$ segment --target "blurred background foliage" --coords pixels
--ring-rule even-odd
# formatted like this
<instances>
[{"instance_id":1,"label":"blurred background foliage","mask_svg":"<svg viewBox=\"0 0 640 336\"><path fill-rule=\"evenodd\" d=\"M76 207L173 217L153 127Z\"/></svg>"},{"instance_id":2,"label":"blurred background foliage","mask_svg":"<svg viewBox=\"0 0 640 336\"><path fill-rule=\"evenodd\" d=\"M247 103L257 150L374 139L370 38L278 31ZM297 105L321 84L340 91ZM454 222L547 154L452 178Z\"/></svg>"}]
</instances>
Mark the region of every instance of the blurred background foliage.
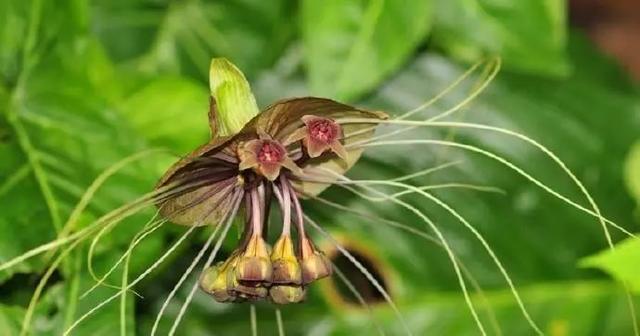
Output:
<instances>
[{"instance_id":1,"label":"blurred background foliage","mask_svg":"<svg viewBox=\"0 0 640 336\"><path fill-rule=\"evenodd\" d=\"M484 93L451 119L478 122L507 128L532 136L556 152L588 187L607 216L632 232L637 232L640 197L640 107L637 87L623 68L591 43L583 30L569 27L569 5L562 0L456 0L358 1L272 0L209 1L201 0L0 0L0 263L48 241L65 225L83 192L104 169L131 154L160 146L180 155L207 140L208 67L211 57L227 57L245 72L262 107L280 98L303 95L325 96L396 114L410 110L442 91L476 61L499 54L504 69ZM497 187L505 193L486 193L461 189L441 189L433 191L467 217L486 238L510 272L534 318L548 335L630 335L632 322L619 281L628 281L637 293L640 288L640 244L630 239L621 244L618 253L605 252L605 239L596 220L554 198L500 164L466 151L415 145L404 149L376 147L349 175L355 178L390 178L452 161L455 166L411 181L423 185L471 183ZM372 220L337 211L317 202L306 202L310 214L337 236L376 273L394 298L415 335L474 335L478 332L466 308L453 271L442 249L422 238ZM434 217L463 262L478 281L504 335L532 335L494 265L474 237L445 212L413 195L405 200ZM313 288L305 305L282 308L287 335L358 335L374 333L370 317L334 279ZM68 256L45 287L31 326L34 335L59 335L69 323L116 290L104 287L81 300L78 296L94 283L86 271L86 246ZM480 131L431 129L413 130L408 138L446 138L495 151L579 203L586 204L578 190L552 161L530 146L510 138ZM155 153L132 163L106 182L72 226L75 230L148 191L174 157ZM185 246L135 289L145 298L128 297L127 334L147 335L160 305L204 241L204 235ZM49 260L36 257L0 274L0 335L17 335L31 296ZM222 305L198 293L178 335L248 335L248 305ZM151 208L120 225L97 246L95 266L101 275L126 249L132 237L152 214ZM333 188L325 196L341 205L423 229L416 217L389 204L372 204ZM129 273L137 276L185 229L168 226L146 239L136 250ZM389 335L401 334L401 326L388 307L355 270L343 268L374 307L372 312ZM118 335L118 304L111 304L80 326L73 335ZM481 77L476 74L419 116L428 117L449 108L468 96ZM276 335L275 317L270 304L257 307L260 335ZM183 289L169 307L160 331L165 335L189 289ZM488 321L487 309L482 308L481 319ZM120 270L109 279L117 284ZM615 231L616 242L626 238ZM484 298L475 295L480 308Z\"/></svg>"}]
</instances>

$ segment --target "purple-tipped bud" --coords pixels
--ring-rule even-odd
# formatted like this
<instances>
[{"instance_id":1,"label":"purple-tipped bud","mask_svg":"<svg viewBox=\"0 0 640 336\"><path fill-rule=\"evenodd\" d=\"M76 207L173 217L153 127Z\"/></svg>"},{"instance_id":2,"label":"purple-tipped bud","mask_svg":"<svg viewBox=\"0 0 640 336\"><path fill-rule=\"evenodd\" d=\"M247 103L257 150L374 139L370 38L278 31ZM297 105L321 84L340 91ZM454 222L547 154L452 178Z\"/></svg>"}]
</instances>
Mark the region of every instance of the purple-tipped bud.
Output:
<instances>
[{"instance_id":1,"label":"purple-tipped bud","mask_svg":"<svg viewBox=\"0 0 640 336\"><path fill-rule=\"evenodd\" d=\"M245 285L250 284L257 286L260 282L271 282L272 274L272 266L267 245L260 235L254 234L250 239L245 250L240 256L236 265L235 274L237 280Z\"/></svg>"},{"instance_id":2,"label":"purple-tipped bud","mask_svg":"<svg viewBox=\"0 0 640 336\"><path fill-rule=\"evenodd\" d=\"M307 284L319 279L332 275L332 267L330 261L319 251L315 247L309 238L304 237L301 242L301 262L303 284Z\"/></svg>"},{"instance_id":3,"label":"purple-tipped bud","mask_svg":"<svg viewBox=\"0 0 640 336\"><path fill-rule=\"evenodd\" d=\"M296 257L293 243L290 235L286 234L281 236L274 246L271 255L271 259L273 268L272 283L277 284L301 284L302 279L300 266Z\"/></svg>"},{"instance_id":4,"label":"purple-tipped bud","mask_svg":"<svg viewBox=\"0 0 640 336\"><path fill-rule=\"evenodd\" d=\"M278 285L273 285L269 290L269 294L273 302L277 304L283 304L298 303L302 301L305 297L305 289L300 286Z\"/></svg>"}]
</instances>

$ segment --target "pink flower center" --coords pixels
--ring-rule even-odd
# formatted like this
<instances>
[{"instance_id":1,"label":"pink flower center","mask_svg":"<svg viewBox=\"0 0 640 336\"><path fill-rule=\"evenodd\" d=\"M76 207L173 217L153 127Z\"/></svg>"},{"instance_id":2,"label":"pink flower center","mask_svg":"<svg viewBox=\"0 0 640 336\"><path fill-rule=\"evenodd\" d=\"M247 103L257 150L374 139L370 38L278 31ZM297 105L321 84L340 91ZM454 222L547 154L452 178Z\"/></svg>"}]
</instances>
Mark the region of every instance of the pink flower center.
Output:
<instances>
[{"instance_id":1,"label":"pink flower center","mask_svg":"<svg viewBox=\"0 0 640 336\"><path fill-rule=\"evenodd\" d=\"M326 119L317 120L309 124L308 126L311 137L315 140L325 143L329 143L335 140L337 136L338 132L338 126L332 120Z\"/></svg>"},{"instance_id":2,"label":"pink flower center","mask_svg":"<svg viewBox=\"0 0 640 336\"><path fill-rule=\"evenodd\" d=\"M280 163L283 159L285 155L285 151L283 147L278 143L274 141L268 140L264 140L258 153L258 159L260 163Z\"/></svg>"}]
</instances>

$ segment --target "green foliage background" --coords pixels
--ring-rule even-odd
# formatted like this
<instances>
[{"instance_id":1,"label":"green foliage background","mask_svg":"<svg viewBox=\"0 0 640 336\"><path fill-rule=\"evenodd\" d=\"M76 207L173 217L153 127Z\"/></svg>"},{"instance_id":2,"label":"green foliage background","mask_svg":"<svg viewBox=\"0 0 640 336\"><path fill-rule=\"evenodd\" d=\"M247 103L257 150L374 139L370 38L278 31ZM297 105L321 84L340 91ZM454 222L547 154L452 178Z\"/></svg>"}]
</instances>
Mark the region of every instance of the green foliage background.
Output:
<instances>
[{"instance_id":1,"label":"green foliage background","mask_svg":"<svg viewBox=\"0 0 640 336\"><path fill-rule=\"evenodd\" d=\"M53 239L90 183L108 166L133 153L160 146L181 155L207 139L208 67L211 57L228 57L246 73L262 108L278 98L302 95L326 96L397 114L407 111L436 95L481 57L500 55L505 67L487 91L454 118L509 128L531 136L555 151L590 189L606 215L629 230L637 232L640 176L638 142L640 107L637 88L613 62L599 53L580 33L568 30L564 0L409 0L405 1L271 0L209 1L201 0L0 0L0 263ZM578 261L605 248L604 236L596 220L558 201L497 163L469 153L448 149L417 146L401 150L382 148L371 151L349 175L360 178L398 176L453 160L464 163L414 182L424 184L459 182L484 184L502 188L507 194L487 194L464 190L440 190L436 194L457 208L487 239L510 272L534 318L549 335L630 335L633 327L620 285L602 272L580 266L599 267L639 289L638 243L630 239L619 254L605 253ZM474 335L478 333L465 306L452 269L443 251L422 239L370 221L337 212L314 202L305 204L312 215L333 232L365 247L385 263L391 292L415 335ZM433 216L484 290L506 336L532 334L505 288L505 284L479 243L450 216L417 196L406 200ZM103 287L82 301L77 297L93 283L86 270L85 247L69 256L45 289L31 327L34 335L59 335L69 323L116 290ZM305 305L282 308L287 335L358 335L374 333L366 310L339 306L314 287ZM497 152L581 204L587 204L576 189L550 160L526 144L510 138L478 131L420 129L411 135L419 138L447 137ZM205 233L178 251L164 266L135 288L144 298L129 297L127 335L147 335L158 308L204 240ZM128 166L98 191L76 225L76 229L148 191L173 157L157 154ZM37 257L0 274L0 335L17 335L27 304L47 261ZM178 335L249 335L248 306L219 305L206 295L198 294ZM151 209L123 223L98 246L95 267L103 273L126 249L130 240L152 213ZM142 273L184 229L168 226L143 242L132 260L131 275ZM327 197L342 204L419 227L417 219L389 204L373 205L337 190L328 190ZM118 305L113 303L82 324L73 335L119 335ZM456 104L474 87L471 79L422 114L427 117ZM277 335L272 306L258 305L259 335ZM388 307L380 305L373 312L390 335L401 334L400 325ZM170 306L160 331L165 335L188 289L183 290Z\"/></svg>"}]
</instances>

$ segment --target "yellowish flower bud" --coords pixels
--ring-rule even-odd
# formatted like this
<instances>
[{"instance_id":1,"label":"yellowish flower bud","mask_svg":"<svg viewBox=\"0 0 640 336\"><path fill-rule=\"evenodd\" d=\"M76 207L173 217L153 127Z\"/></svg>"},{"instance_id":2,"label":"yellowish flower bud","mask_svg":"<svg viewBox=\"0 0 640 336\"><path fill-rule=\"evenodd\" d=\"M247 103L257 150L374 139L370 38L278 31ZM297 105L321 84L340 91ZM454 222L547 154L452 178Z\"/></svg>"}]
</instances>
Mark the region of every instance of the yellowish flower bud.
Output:
<instances>
[{"instance_id":1,"label":"yellowish flower bud","mask_svg":"<svg viewBox=\"0 0 640 336\"><path fill-rule=\"evenodd\" d=\"M199 283L200 288L209 294L213 296L216 301L221 302L228 302L233 301L233 298L229 290L230 290L227 279L228 277L228 261L220 264L207 268L201 276Z\"/></svg>"},{"instance_id":2,"label":"yellowish flower bud","mask_svg":"<svg viewBox=\"0 0 640 336\"><path fill-rule=\"evenodd\" d=\"M277 284L301 284L302 279L300 266L296 257L292 240L289 234L281 236L274 246L271 255L271 259L273 268L272 283Z\"/></svg>"},{"instance_id":3,"label":"yellowish flower bud","mask_svg":"<svg viewBox=\"0 0 640 336\"><path fill-rule=\"evenodd\" d=\"M270 259L268 247L260 235L254 234L250 239L245 250L240 256L236 265L235 274L237 280L246 285L256 285L261 282L271 282L272 274L272 267Z\"/></svg>"},{"instance_id":4,"label":"yellowish flower bud","mask_svg":"<svg viewBox=\"0 0 640 336\"><path fill-rule=\"evenodd\" d=\"M297 303L302 301L305 297L305 290L300 286L279 285L275 285L270 288L269 293L271 298L274 303L279 304L284 304Z\"/></svg>"},{"instance_id":5,"label":"yellowish flower bud","mask_svg":"<svg viewBox=\"0 0 640 336\"><path fill-rule=\"evenodd\" d=\"M330 261L319 251L315 248L313 244L308 238L304 238L301 243L301 253L302 257L301 262L303 284L307 284L319 279L332 275L332 267Z\"/></svg>"}]
</instances>

